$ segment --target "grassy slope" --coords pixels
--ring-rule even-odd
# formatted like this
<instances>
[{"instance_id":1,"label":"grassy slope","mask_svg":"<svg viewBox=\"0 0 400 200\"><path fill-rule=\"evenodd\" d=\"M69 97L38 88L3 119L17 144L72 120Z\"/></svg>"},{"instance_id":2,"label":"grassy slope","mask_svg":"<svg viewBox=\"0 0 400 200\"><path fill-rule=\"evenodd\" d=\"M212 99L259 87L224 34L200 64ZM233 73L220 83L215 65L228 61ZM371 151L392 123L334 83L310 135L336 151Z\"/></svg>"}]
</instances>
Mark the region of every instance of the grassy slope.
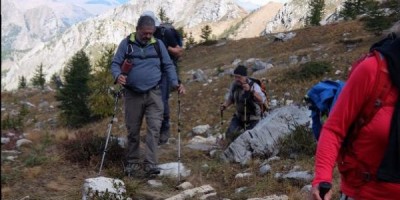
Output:
<instances>
[{"instance_id":1,"label":"grassy slope","mask_svg":"<svg viewBox=\"0 0 400 200\"><path fill-rule=\"evenodd\" d=\"M298 65L288 66L289 56L295 55L300 56L310 55L312 61L317 60L331 62L335 68L344 72L340 75L334 75L335 70L325 76L337 79L345 79L349 65L357 58L368 50L369 46L379 38L364 31L358 22L344 22L321 27L315 27L297 30L295 39L285 42L273 42L263 37L233 41L227 41L225 45L219 46L199 46L186 51L184 57L180 63L183 80L190 77L185 72L196 69L203 69L211 78L218 68L229 68L234 59L246 60L250 58L259 58L263 60L270 60L275 67L262 76L271 80L269 87L270 93L280 99L285 92L289 92L292 99L299 103L309 87L320 79L310 80L302 82L291 80L287 78L286 72L295 69ZM23 153L16 162L2 162L2 199L19 199L28 195L33 199L80 199L82 183L85 178L95 177L98 169L98 160L94 160L90 167L81 167L64 160L62 152L54 146L61 142L72 138L75 131L58 128L54 130L47 128L39 131L34 129L34 123L28 123L24 131L29 134L35 145L22 149ZM257 173L259 164L262 160L256 159L246 167L221 162L204 153L182 148L182 162L192 170L192 175L186 179L196 186L210 184L216 188L220 197L228 197L232 199L245 199L245 197L261 197L274 194L287 194L292 199L301 199L305 197L299 192L302 186L284 181L278 183L273 177L275 172L289 170L294 165L299 165L304 169L312 170L312 158L304 158L297 160L282 160L272 166L273 173L262 177L256 176L240 180L234 178L235 174L245 171ZM218 106L223 101L223 97L229 84L232 79L228 76L217 78L207 85L197 82L186 82L187 94L181 97L181 119L183 144L190 138L186 136L194 126L208 124L220 130L225 130L233 108L224 114L224 123L222 129L218 128L220 121ZM164 186L156 191L148 187L145 180L137 179L129 179L124 177L129 193L137 199L141 197L149 199L169 197L177 193L174 188L176 180L162 178ZM46 100L54 104L53 93L43 93L27 90L12 94L2 94L2 103L17 105L20 100L26 100L36 105L42 100ZM169 145L161 149L160 163L176 161L176 145ZM352 51L348 52L344 44L339 42L343 37L343 33L350 33L352 38L363 38L362 42L357 45ZM177 137L177 96L174 92L171 97L172 127L172 135ZM57 110L47 111L40 111L36 108L32 108L29 115L39 121L46 120L51 117L56 116ZM108 119L88 125L81 130L91 130L100 135L105 135ZM114 135L124 135L123 116L119 111L118 116L119 121L114 124L113 131ZM105 170L105 176L117 177L121 176L120 166ZM45 161L36 160L32 166L27 166L26 159L46 157ZM234 194L234 189L247 185L250 189L240 194ZM51 142L44 144L45 135L49 135ZM208 169L201 168L205 164L209 165ZM318 46L322 46L321 50L313 50ZM8 133L2 129L2 135ZM6 147L2 145L2 151Z\"/></svg>"}]
</instances>

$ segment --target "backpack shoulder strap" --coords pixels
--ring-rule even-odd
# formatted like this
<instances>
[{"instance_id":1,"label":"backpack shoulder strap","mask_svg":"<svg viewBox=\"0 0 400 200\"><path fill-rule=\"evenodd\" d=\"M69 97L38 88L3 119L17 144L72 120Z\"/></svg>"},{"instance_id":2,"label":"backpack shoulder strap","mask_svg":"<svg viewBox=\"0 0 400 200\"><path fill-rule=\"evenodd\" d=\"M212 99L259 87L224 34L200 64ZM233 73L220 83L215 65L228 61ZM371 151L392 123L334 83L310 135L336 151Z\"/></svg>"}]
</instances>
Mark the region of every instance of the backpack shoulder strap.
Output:
<instances>
[{"instance_id":1,"label":"backpack shoulder strap","mask_svg":"<svg viewBox=\"0 0 400 200\"><path fill-rule=\"evenodd\" d=\"M157 53L158 57L159 57L161 62L162 62L163 59L162 54L160 49L160 45L158 40L157 38L155 44L154 42L154 47Z\"/></svg>"},{"instance_id":2,"label":"backpack shoulder strap","mask_svg":"<svg viewBox=\"0 0 400 200\"><path fill-rule=\"evenodd\" d=\"M364 107L364 111L362 115L359 119L359 121L360 125L364 125L370 122L370 121L380 108L383 106L386 99L390 91L392 84L389 77L388 73L386 60L384 58L382 54L381 54L377 51L373 51L373 56L377 59L378 65L378 70L376 75L376 79L373 90L373 94L372 95L367 102Z\"/></svg>"},{"instance_id":3,"label":"backpack shoulder strap","mask_svg":"<svg viewBox=\"0 0 400 200\"><path fill-rule=\"evenodd\" d=\"M134 36L134 34L132 33L128 35L127 38L127 49L125 53L125 56L123 57L130 59L134 58L133 57L132 53L133 53Z\"/></svg>"},{"instance_id":4,"label":"backpack shoulder strap","mask_svg":"<svg viewBox=\"0 0 400 200\"><path fill-rule=\"evenodd\" d=\"M352 141L353 141L358 137L359 131L362 127L369 123L375 115L379 110L381 108L385 105L385 101L390 91L392 86L387 69L387 64L382 54L377 51L373 51L372 54L377 60L378 66L378 70L376 74L376 77L371 96L366 102L363 107L362 112L358 118L355 122L350 128L348 138L346 138L348 144L351 145Z\"/></svg>"}]
</instances>

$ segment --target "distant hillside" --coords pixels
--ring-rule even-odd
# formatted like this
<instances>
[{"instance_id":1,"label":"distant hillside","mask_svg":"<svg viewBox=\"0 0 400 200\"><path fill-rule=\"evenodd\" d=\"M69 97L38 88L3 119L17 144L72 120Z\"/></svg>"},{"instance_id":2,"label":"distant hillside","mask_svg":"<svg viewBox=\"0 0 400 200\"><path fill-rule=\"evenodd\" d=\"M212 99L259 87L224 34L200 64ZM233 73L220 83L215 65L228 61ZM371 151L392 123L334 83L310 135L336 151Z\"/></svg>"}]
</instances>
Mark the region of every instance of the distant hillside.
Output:
<instances>
[{"instance_id":1,"label":"distant hillside","mask_svg":"<svg viewBox=\"0 0 400 200\"><path fill-rule=\"evenodd\" d=\"M211 0L207 1L187 0L166 1L160 0L148 1L140 0L138 1L132 1L106 13L97 17L79 23L72 26L60 35L48 42L37 45L32 49L14 57L6 62L2 62L2 89L10 90L16 88L19 76L24 76L29 81L32 77L36 67L42 63L46 72L46 78L48 81L54 73L60 73L68 60L76 52L81 49L95 53L89 54L93 60L100 52L95 50L101 49L108 45L115 45L119 44L120 40L130 33L134 31L134 26L141 13L146 10L151 10L157 13L160 7L166 10L169 18L175 22L178 26L184 26L186 30L195 29L200 30L200 27L206 24L222 22L221 27L228 27L246 15L245 11L235 4L233 0ZM218 34L222 33L226 28L219 30L213 30L213 33Z\"/></svg>"}]
</instances>

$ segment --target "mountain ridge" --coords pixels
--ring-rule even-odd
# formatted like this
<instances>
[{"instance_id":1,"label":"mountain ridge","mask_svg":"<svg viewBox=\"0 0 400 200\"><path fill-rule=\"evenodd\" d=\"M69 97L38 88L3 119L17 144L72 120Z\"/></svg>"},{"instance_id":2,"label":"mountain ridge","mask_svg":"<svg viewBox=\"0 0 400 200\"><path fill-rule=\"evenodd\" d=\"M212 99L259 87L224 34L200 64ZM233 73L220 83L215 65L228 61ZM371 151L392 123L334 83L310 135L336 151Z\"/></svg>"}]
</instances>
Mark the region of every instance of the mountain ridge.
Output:
<instances>
[{"instance_id":1,"label":"mountain ridge","mask_svg":"<svg viewBox=\"0 0 400 200\"><path fill-rule=\"evenodd\" d=\"M156 13L158 9L162 7L167 11L167 15L174 23L178 27L184 27L186 33L192 33L197 41L200 40L201 28L206 25L212 26L212 33L211 38L216 38L226 33L227 39L235 39L256 37L261 35L265 32L263 27L268 25L271 21L282 21L282 19L292 21L291 15L281 14L283 10L289 10L293 4L287 3L282 6L278 3L270 3L248 14L244 9L240 7L232 0L209 0L205 1L191 0L187 1L181 0L168 1L156 0L147 1L141 0L139 1L130 1L103 14L93 18L88 19L70 27L64 32L58 36L51 35L52 40L45 43L38 43L29 51L22 49L22 52L14 52L11 58L2 62L2 89L11 90L17 87L19 77L23 76L28 80L33 77L34 69L38 65L43 64L47 74L46 78L48 81L54 73L61 73L63 68L70 57L80 49L83 49L92 52L92 49L101 49L108 45L117 45L121 39L133 31L136 22L142 12L146 10L151 10ZM289 31L297 26L289 26ZM92 59L97 55L89 55ZM33 66L28 68L20 66ZM333 2L341 0L330 0ZM300 19L297 23L301 23Z\"/></svg>"}]
</instances>

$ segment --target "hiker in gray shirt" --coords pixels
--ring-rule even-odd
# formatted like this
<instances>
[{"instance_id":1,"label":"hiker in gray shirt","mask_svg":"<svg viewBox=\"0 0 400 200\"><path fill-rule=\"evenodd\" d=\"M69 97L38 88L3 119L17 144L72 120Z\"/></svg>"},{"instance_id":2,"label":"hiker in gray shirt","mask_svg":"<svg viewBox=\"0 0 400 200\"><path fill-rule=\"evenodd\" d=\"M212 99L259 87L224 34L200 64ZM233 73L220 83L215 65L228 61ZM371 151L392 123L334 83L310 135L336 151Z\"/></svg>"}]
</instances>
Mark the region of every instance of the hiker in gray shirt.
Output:
<instances>
[{"instance_id":1,"label":"hiker in gray shirt","mask_svg":"<svg viewBox=\"0 0 400 200\"><path fill-rule=\"evenodd\" d=\"M161 97L160 82L162 73L166 73L173 88L177 88L179 93L185 93L184 89L178 82L176 71L174 66L163 43L152 36L155 30L155 21L150 16L141 16L138 21L135 33L122 40L112 61L111 70L115 83L121 84L125 89L125 121L128 133L128 143L126 155L127 164L124 171L129 175L141 169L140 152L140 130L143 118L146 117L147 127L146 144L144 157L143 161L144 171L150 174L159 174L160 170L157 167L158 160L157 153L157 146L159 139L159 135L161 124L163 117L163 102Z\"/></svg>"}]
</instances>

